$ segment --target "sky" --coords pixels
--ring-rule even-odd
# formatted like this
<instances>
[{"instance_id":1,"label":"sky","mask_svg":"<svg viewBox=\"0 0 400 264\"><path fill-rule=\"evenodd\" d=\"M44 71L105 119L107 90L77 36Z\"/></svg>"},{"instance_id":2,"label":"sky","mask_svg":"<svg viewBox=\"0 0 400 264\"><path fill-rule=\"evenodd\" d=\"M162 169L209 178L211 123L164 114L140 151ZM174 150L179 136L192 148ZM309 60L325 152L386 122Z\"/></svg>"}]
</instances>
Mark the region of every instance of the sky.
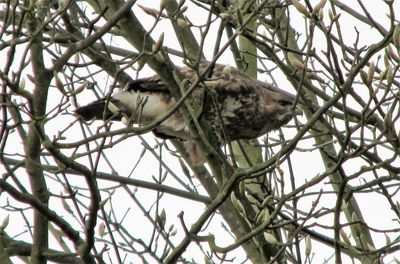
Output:
<instances>
[{"instance_id":1,"label":"sky","mask_svg":"<svg viewBox=\"0 0 400 264\"><path fill-rule=\"evenodd\" d=\"M110 173L114 171L123 176L150 181L154 178L162 178L165 168L160 171L160 163L152 153L144 146L146 142L158 152L162 149L163 161L181 177L184 173L176 157L169 154L168 148L172 148L172 144L154 139L149 133L142 138L131 137L116 145L111 149L106 149L100 159L99 171ZM178 242L183 238L183 232L177 216L183 210L185 222L189 226L195 222L205 208L203 204L165 194L159 205L155 203L158 193L138 187L135 194L144 207L148 208L150 215L154 216L156 207L166 210L167 219L166 226L178 231L172 241ZM153 231L153 227L139 207L132 203L130 196L116 183L99 180L102 199L111 198L105 207L108 211L112 205L115 219L123 219L123 223L130 227L131 233L138 237L147 238ZM312 140L301 140L291 158L292 166L296 172L296 185L300 185L326 171ZM357 194L356 197L364 215L371 227L380 228L385 225L389 228L397 228L398 222L389 220L396 218L383 198L373 194ZM370 45L378 36L377 32L362 24L351 19L344 11L340 18L343 26L342 33L348 43L354 43L357 38L357 30L364 33L359 35L359 46ZM226 246L234 241L221 224L221 218L217 213L207 225L207 230L201 234L215 233L218 246ZM177 48L179 45L169 22L164 20L153 30L152 37L156 40L161 33L165 34L164 46ZM154 19L143 12L139 5L159 9L159 1L139 1L134 8L135 15L141 18L141 22L147 29L153 25ZM312 207L320 188L329 189L327 180L306 191L309 195L299 200L299 207L305 212ZM55 135L68 127L76 119L71 115L66 115L62 118L56 118L45 127L50 135ZM187 1L188 8L186 14L194 25L203 25L207 15L202 8L194 5ZM325 260L333 264L332 251L318 244L313 244L313 263L321 263ZM387 20L383 1L369 1L367 7L378 21L385 24ZM217 26L215 22L205 40L205 56L211 59ZM10 214L10 225L8 230L12 230L15 235L20 230L19 213L0 212L0 223L6 214ZM101 90L107 93L112 81L106 74L98 73L95 78ZM273 75L280 88L294 94L295 90L282 74L277 73ZM312 220L306 224L321 224L316 230L330 234L323 225L332 225L331 215ZM52 175L48 175L48 188L55 194L64 193L62 184ZM184 256L202 260L201 248L192 242ZM74 123L65 142L74 142L82 138L79 126ZM333 208L336 201L333 194L322 197L320 208ZM59 92L54 89L50 93L48 109L55 107L60 101ZM79 176L69 180L79 191L78 195L85 196L88 192L78 189L86 183ZM346 162L345 166L349 173L358 170L363 163L357 159ZM292 18L298 32L304 32L304 18L293 13ZM93 100L93 93L85 90L79 97L78 104L82 105ZM282 131L286 139L292 138L297 132L292 126L293 122ZM217 62L234 65L230 52L225 52ZM51 209L63 208L62 200L52 196L50 203ZM323 36L317 33L315 39L321 38L321 42L315 41L317 52L326 48ZM9 151L13 154L23 153L22 143L15 138L15 147ZM244 258L243 251L239 249L229 256L237 257L233 263L241 263ZM170 186L182 188L177 181L169 174L164 183ZM126 43L117 38L112 38L109 44L129 49ZM63 217L78 227L79 225L75 215L67 214L64 210ZM376 234L376 245L381 246L386 243L384 234ZM88 132L95 134L100 122L96 122L84 129ZM153 75L152 70L146 67L139 74L139 78ZM196 178L190 178L200 193L205 194ZM259 74L259 80L272 81L267 74ZM0 195L0 205L4 205L7 201L6 195ZM28 239L29 233L22 233L16 239ZM393 255L400 259L400 254L394 254L383 263L391 263ZM175 64L181 65L182 61L178 58L171 57ZM270 133L269 137L276 138L280 135L278 131ZM285 191L290 192L289 178L286 180ZM287 164L282 168L285 172L284 177L289 177ZM355 1L350 1L353 7L361 12ZM325 21L328 22L328 8L325 8ZM123 125L115 123L112 128L122 128ZM23 184L29 185L28 180L22 178ZM397 233L389 233L392 238L396 237ZM305 117L299 117L301 122L305 122ZM300 41L304 41L304 34L300 36ZM101 248L103 244L99 243L96 248ZM4 51L0 51L0 55L4 57ZM365 179L369 179L371 175L365 175ZM344 263L351 260L343 258ZM133 263L141 260L132 259ZM198 29L194 33L200 35ZM73 150L64 152L71 154ZM82 197L83 202L88 200ZM49 59L48 66L52 63ZM184 182L190 182L184 178ZM31 218L30 212L27 218ZM0 63L2 69L4 64Z\"/></svg>"}]
</instances>

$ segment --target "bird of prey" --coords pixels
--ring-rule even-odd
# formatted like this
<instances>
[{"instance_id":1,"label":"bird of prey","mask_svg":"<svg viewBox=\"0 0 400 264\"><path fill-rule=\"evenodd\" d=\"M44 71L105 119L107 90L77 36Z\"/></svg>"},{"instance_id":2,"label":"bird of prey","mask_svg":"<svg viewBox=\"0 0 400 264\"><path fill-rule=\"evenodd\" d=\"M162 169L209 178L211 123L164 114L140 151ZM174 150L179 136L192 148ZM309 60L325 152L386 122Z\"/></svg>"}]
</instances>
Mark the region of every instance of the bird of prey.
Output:
<instances>
[{"instance_id":1,"label":"bird of prey","mask_svg":"<svg viewBox=\"0 0 400 264\"><path fill-rule=\"evenodd\" d=\"M210 124L221 143L239 139L250 139L259 137L286 124L293 116L293 97L280 91L273 90L271 85L254 80L245 74L230 66L215 64L211 74L199 82L192 94L194 101L200 104L202 109L201 114ZM116 90L109 99L104 98L77 109L76 113L81 119L86 121L94 119L105 120L109 119L122 121L128 124L136 124L147 125L158 119L175 106L176 100L171 94L168 88L158 75L147 78L139 79L128 83L123 89ZM190 132L179 109L152 130L156 136L164 138L177 138L190 141ZM189 66L179 68L181 75L191 83L195 82L197 78L196 72ZM198 73L202 71L208 64L200 64ZM207 97L208 102L204 103Z\"/></svg>"}]
</instances>

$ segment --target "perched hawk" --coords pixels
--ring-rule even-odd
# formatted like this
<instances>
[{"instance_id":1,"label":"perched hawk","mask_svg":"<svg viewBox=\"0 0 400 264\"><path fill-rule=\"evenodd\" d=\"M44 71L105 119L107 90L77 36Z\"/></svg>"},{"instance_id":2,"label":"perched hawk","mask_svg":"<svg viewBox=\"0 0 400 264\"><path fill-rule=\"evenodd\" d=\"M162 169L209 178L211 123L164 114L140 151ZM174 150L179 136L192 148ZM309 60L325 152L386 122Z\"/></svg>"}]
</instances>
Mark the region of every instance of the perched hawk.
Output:
<instances>
[{"instance_id":1,"label":"perched hawk","mask_svg":"<svg viewBox=\"0 0 400 264\"><path fill-rule=\"evenodd\" d=\"M224 65L216 64L210 77L203 79L193 92L193 98L201 105L204 118L209 121L217 136L221 141L256 138L287 123L293 117L293 98L281 92L273 91L271 86L256 81L236 69ZM125 123L146 125L161 117L175 105L176 101L158 75L147 78L139 79L129 83L123 88L115 91L108 102L105 98L76 109L76 114L84 120L98 119L102 120L106 119L121 120ZM156 136L168 138L190 139L189 131L179 110L169 117L153 130ZM189 67L183 67L179 69L183 77L193 83L198 75ZM200 72L208 65L203 63L200 67Z\"/></svg>"}]
</instances>

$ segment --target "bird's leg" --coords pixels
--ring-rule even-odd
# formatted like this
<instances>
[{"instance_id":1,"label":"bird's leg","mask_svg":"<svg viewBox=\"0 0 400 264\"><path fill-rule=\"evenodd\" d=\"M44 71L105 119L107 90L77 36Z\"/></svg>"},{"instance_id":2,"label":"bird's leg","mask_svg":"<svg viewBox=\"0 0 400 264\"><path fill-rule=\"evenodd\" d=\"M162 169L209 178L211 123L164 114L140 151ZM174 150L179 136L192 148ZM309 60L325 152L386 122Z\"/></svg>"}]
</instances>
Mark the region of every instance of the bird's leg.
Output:
<instances>
[{"instance_id":1,"label":"bird's leg","mask_svg":"<svg viewBox=\"0 0 400 264\"><path fill-rule=\"evenodd\" d=\"M197 145L196 142L190 139L183 141L183 145L185 149L185 150L189 157L189 160L192 166L196 167L201 165L205 163L206 160L205 159Z\"/></svg>"}]
</instances>

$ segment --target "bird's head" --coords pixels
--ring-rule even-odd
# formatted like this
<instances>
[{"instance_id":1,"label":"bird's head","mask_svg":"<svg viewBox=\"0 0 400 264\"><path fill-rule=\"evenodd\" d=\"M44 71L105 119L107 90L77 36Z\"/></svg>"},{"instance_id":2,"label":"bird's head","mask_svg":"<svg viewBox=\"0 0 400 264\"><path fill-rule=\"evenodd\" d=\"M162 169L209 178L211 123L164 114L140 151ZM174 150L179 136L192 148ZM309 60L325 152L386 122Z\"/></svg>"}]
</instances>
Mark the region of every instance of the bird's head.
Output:
<instances>
[{"instance_id":1,"label":"bird's head","mask_svg":"<svg viewBox=\"0 0 400 264\"><path fill-rule=\"evenodd\" d=\"M271 85L266 83L262 83L264 96L262 97L264 101L263 103L264 111L267 112L271 119L271 130L277 129L286 124L297 114L302 114L302 111L294 105L296 97L287 92L279 89Z\"/></svg>"}]
</instances>

